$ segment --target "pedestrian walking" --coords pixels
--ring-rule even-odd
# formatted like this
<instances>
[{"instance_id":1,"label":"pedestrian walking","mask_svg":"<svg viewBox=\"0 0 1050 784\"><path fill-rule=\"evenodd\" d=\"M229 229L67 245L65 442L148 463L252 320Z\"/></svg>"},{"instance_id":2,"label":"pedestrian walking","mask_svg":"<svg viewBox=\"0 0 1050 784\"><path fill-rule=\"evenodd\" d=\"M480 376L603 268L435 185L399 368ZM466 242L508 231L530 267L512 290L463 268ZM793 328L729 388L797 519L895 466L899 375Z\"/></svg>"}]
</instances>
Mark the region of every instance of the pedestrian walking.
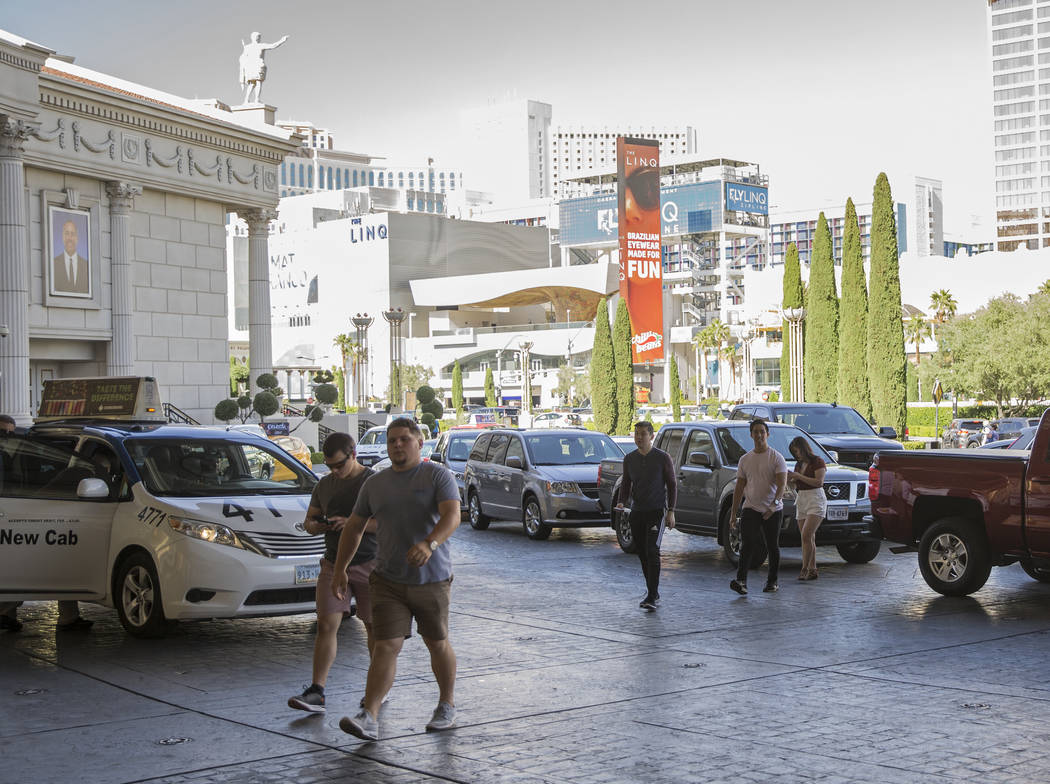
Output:
<instances>
[{"instance_id":1,"label":"pedestrian walking","mask_svg":"<svg viewBox=\"0 0 1050 784\"><path fill-rule=\"evenodd\" d=\"M984 434L984 444L993 443L999 440L1000 436L998 429L998 422L991 422L986 428Z\"/></svg>"},{"instance_id":2,"label":"pedestrian walking","mask_svg":"<svg viewBox=\"0 0 1050 784\"><path fill-rule=\"evenodd\" d=\"M789 443L789 450L797 461L794 470L789 472L787 476L788 482L796 489L796 517L800 533L802 549L802 566L798 579L804 581L817 579L815 534L826 514L827 500L823 487L824 478L826 474L826 462L814 454L806 437L798 436Z\"/></svg>"},{"instance_id":3,"label":"pedestrian walking","mask_svg":"<svg viewBox=\"0 0 1050 784\"><path fill-rule=\"evenodd\" d=\"M629 503L632 538L637 548L646 585L646 594L638 606L648 611L654 611L659 603L660 547L665 526L672 530L675 526L674 507L676 502L677 486L673 462L669 454L653 446L654 430L650 421L640 421L634 426L634 439L637 449L624 456L622 477L616 509L622 511Z\"/></svg>"},{"instance_id":4,"label":"pedestrian walking","mask_svg":"<svg viewBox=\"0 0 1050 784\"><path fill-rule=\"evenodd\" d=\"M323 448L325 464L330 470L314 488L303 525L307 533L325 536L325 549L315 590L317 626L313 655L312 682L301 694L289 698L288 707L318 713L325 713L325 688L328 675L337 653L337 634L344 616L350 612L350 597L355 598L357 615L365 626L367 645L370 657L373 649L372 610L368 580L376 564L375 520L369 520L363 530L359 547L346 568L348 588L342 598L337 598L331 590L341 534L353 509L362 486L374 472L356 461L356 443L350 434L338 432L327 436Z\"/></svg>"},{"instance_id":5,"label":"pedestrian walking","mask_svg":"<svg viewBox=\"0 0 1050 784\"><path fill-rule=\"evenodd\" d=\"M449 539L460 523L459 491L453 474L439 463L421 460L422 434L417 424L409 418L397 418L387 426L387 446L391 467L371 477L362 488L340 540L332 585L333 594L340 599L347 591L345 568L358 548L368 518L376 518L377 565L370 578L374 644L362 707L355 716L342 718L338 726L346 732L364 740L379 739L378 715L382 702L393 684L397 660L405 639L411 635L413 618L430 654L431 667L439 688L439 701L425 729L432 732L454 727L456 715L454 692L457 659L448 638L448 616L452 570Z\"/></svg>"},{"instance_id":6,"label":"pedestrian walking","mask_svg":"<svg viewBox=\"0 0 1050 784\"><path fill-rule=\"evenodd\" d=\"M731 581L730 586L735 592L747 595L747 576L752 556L759 542L764 540L768 554L769 569L764 592L778 591L779 549L779 534L783 512L783 497L786 485L787 467L785 457L768 445L769 429L765 420L755 419L750 422L750 433L755 447L739 459L732 508L733 514L739 509L741 548L736 579Z\"/></svg>"}]
</instances>

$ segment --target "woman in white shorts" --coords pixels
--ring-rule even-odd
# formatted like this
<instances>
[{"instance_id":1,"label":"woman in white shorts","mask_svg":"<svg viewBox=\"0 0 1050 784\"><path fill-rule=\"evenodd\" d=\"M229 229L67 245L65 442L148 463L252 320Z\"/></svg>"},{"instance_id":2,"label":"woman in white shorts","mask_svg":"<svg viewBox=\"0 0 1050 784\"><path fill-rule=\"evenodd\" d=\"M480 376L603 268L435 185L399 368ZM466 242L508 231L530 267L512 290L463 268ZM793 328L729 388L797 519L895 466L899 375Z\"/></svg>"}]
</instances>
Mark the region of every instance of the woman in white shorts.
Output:
<instances>
[{"instance_id":1,"label":"woman in white shorts","mask_svg":"<svg viewBox=\"0 0 1050 784\"><path fill-rule=\"evenodd\" d=\"M803 559L802 567L798 580L817 580L815 534L826 514L827 499L823 487L824 478L826 473L826 463L813 453L809 443L804 437L800 436L792 440L789 446L790 451L797 461L794 471L788 472L788 481L796 490L796 516L801 536Z\"/></svg>"}]
</instances>

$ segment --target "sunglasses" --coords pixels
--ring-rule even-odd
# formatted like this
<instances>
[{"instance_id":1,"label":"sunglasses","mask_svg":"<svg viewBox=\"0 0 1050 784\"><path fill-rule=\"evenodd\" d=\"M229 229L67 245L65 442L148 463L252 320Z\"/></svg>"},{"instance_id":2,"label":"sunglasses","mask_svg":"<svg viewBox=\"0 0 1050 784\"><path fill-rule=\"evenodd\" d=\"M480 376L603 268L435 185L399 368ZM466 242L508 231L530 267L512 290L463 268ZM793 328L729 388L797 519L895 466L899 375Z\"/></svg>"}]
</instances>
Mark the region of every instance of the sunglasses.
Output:
<instances>
[{"instance_id":1,"label":"sunglasses","mask_svg":"<svg viewBox=\"0 0 1050 784\"><path fill-rule=\"evenodd\" d=\"M642 211L649 211L657 209L660 204L660 191L659 170L653 167L644 167L636 170L625 179L625 187L630 190L635 202Z\"/></svg>"},{"instance_id":2,"label":"sunglasses","mask_svg":"<svg viewBox=\"0 0 1050 784\"><path fill-rule=\"evenodd\" d=\"M343 459L339 461L335 462L329 462L325 461L325 465L331 470L339 470L351 459L349 455Z\"/></svg>"}]
</instances>

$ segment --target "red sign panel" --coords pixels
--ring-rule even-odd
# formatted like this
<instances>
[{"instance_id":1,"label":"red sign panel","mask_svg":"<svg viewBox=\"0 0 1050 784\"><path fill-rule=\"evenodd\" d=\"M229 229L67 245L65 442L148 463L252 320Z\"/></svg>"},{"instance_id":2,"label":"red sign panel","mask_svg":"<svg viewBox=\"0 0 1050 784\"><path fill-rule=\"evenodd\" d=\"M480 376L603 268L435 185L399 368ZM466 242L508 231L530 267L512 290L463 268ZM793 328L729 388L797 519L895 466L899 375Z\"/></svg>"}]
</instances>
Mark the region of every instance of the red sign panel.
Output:
<instances>
[{"instance_id":1,"label":"red sign panel","mask_svg":"<svg viewBox=\"0 0 1050 784\"><path fill-rule=\"evenodd\" d=\"M663 335L659 144L656 140L617 137L620 293L626 302L632 325L632 355L635 363L664 358Z\"/></svg>"}]
</instances>

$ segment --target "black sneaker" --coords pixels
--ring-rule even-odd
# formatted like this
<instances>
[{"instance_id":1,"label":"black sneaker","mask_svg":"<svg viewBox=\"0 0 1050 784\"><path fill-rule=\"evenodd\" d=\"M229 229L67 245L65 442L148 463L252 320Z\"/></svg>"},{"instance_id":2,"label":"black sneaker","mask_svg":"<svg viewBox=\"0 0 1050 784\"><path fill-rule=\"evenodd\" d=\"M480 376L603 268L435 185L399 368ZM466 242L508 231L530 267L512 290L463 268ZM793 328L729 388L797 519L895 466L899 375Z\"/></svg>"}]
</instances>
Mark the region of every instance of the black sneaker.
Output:
<instances>
[{"instance_id":1,"label":"black sneaker","mask_svg":"<svg viewBox=\"0 0 1050 784\"><path fill-rule=\"evenodd\" d=\"M734 579L730 583L730 588L738 593L742 595L747 595L748 591L746 583Z\"/></svg>"},{"instance_id":2,"label":"black sneaker","mask_svg":"<svg viewBox=\"0 0 1050 784\"><path fill-rule=\"evenodd\" d=\"M326 713L324 692L322 688L313 684L306 688L302 694L289 698L288 702L288 706L292 708L314 713Z\"/></svg>"},{"instance_id":3,"label":"black sneaker","mask_svg":"<svg viewBox=\"0 0 1050 784\"><path fill-rule=\"evenodd\" d=\"M763 589L763 592L772 593L777 592L779 587L777 582L773 581L774 582L768 582Z\"/></svg>"},{"instance_id":4,"label":"black sneaker","mask_svg":"<svg viewBox=\"0 0 1050 784\"><path fill-rule=\"evenodd\" d=\"M648 611L653 611L656 609L657 603L654 599L646 598L639 605L639 607Z\"/></svg>"},{"instance_id":5,"label":"black sneaker","mask_svg":"<svg viewBox=\"0 0 1050 784\"><path fill-rule=\"evenodd\" d=\"M0 630L3 630L13 632L18 632L23 628L23 624L15 617L7 615L0 615Z\"/></svg>"}]
</instances>

